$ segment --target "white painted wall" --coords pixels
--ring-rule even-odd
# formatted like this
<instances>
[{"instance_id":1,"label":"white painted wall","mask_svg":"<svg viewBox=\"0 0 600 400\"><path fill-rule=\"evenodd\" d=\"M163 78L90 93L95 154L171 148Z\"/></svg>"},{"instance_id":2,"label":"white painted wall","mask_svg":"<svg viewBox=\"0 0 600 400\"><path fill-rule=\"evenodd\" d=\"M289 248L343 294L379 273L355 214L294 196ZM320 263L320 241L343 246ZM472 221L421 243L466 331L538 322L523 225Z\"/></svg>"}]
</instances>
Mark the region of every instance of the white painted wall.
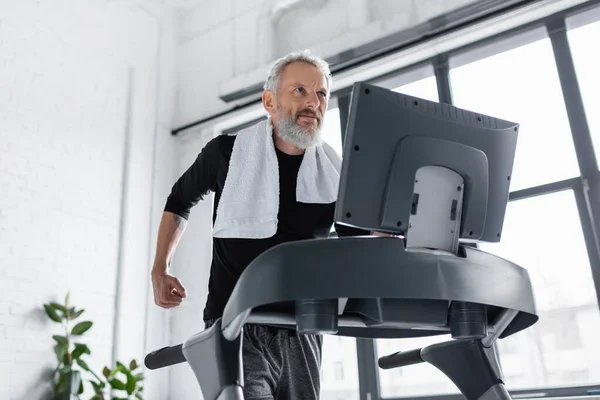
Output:
<instances>
[{"instance_id":1,"label":"white painted wall","mask_svg":"<svg viewBox=\"0 0 600 400\"><path fill-rule=\"evenodd\" d=\"M166 168L153 169L155 141L166 151L156 151L157 160L167 167L172 161L170 129L173 104L175 45L170 13L147 4L142 8L134 3L93 0L78 2L64 0L46 1L21 0L0 3L0 399L46 399L48 374L55 365L52 335L61 333L60 328L46 317L41 308L44 302L61 301L68 290L75 305L86 309L84 316L96 323L83 340L93 351L88 363L97 370L112 362L114 347L119 360L141 359L145 353L146 313L150 316L148 327L167 326L160 321L167 314L147 308L151 226L156 226L153 204L153 189L160 193L170 169ZM166 386L161 391L147 391L147 399L165 399ZM160 330L148 336L148 345L165 341ZM117 335L113 342L115 315L119 315ZM165 371L154 382L164 382ZM119 256L124 268L118 273ZM117 290L117 276L122 284ZM131 146L126 152L127 139Z\"/></svg>"},{"instance_id":2,"label":"white painted wall","mask_svg":"<svg viewBox=\"0 0 600 400\"><path fill-rule=\"evenodd\" d=\"M238 89L263 80L271 62L290 51L307 48L325 58L426 21L443 13L471 3L475 0L376 0L308 0L304 1L260 0L226 0L215 2L204 0L192 9L181 13L180 54L177 106L174 123L178 127L231 108L214 95Z\"/></svg>"},{"instance_id":3,"label":"white painted wall","mask_svg":"<svg viewBox=\"0 0 600 400\"><path fill-rule=\"evenodd\" d=\"M143 272L148 272L153 261L156 247L156 240L165 200L177 175L178 158L177 147L178 140L170 134L175 107L176 71L178 48L177 41L178 29L177 20L174 12L166 8L162 8L157 11L161 17L161 30L158 57L154 62L158 67L158 90L156 102L156 123L154 135L153 160L152 169L153 173L152 188L151 208L146 210L150 216L150 234L148 260L146 264L140 264L140 268L145 268ZM171 339L170 312L155 305L152 289L148 287L146 298L145 345L143 349L143 355L169 344ZM169 378L172 371L166 369L154 371L146 370L145 395L145 400L164 400L170 398ZM150 282L148 275L142 274L146 282Z\"/></svg>"},{"instance_id":4,"label":"white painted wall","mask_svg":"<svg viewBox=\"0 0 600 400\"><path fill-rule=\"evenodd\" d=\"M181 280L186 289L187 296L182 305L170 311L171 315L170 328L170 344L178 344L183 342L192 335L204 329L203 312L208 292L208 283L212 251L212 243L211 236L212 224L213 194L207 196L194 207L190 215L185 233L180 242L172 263L172 273ZM192 400L203 399L202 394L196 379L188 365L181 364L170 368L170 376L169 387L170 399ZM177 148L178 153L177 176L181 175L194 161L199 153L209 140L213 137L212 130L204 130L193 135L189 135L182 139Z\"/></svg>"}]
</instances>

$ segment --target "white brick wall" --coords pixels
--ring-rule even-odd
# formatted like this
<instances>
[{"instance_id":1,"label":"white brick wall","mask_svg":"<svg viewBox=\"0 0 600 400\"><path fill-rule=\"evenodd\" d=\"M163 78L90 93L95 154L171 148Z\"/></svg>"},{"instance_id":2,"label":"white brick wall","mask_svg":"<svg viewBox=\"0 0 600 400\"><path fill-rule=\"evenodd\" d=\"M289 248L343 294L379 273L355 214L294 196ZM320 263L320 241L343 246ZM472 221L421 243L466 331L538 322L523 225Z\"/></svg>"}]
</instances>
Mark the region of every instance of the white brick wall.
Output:
<instances>
[{"instance_id":1,"label":"white brick wall","mask_svg":"<svg viewBox=\"0 0 600 400\"><path fill-rule=\"evenodd\" d=\"M186 288L188 297L181 306L171 311L171 318L170 322L171 334L170 340L173 345L183 342L190 336L204 329L203 312L208 292L208 283L212 251L212 242L211 238L213 195L211 194L201 201L192 210L185 233L182 238L174 257L172 265L173 274L178 277ZM202 395L197 381L188 365L182 364L172 368L170 376L170 399L191 400L201 399ZM182 138L178 145L178 163L176 167L176 173L177 177L187 169L194 161L201 150L213 136L213 132L209 130Z\"/></svg>"},{"instance_id":2,"label":"white brick wall","mask_svg":"<svg viewBox=\"0 0 600 400\"><path fill-rule=\"evenodd\" d=\"M96 323L83 340L92 350L89 364L98 370L112 360L118 258L124 160L129 168L122 253L124 264L121 289L120 328L116 341L119 359L143 358L145 342L151 224L153 155L156 133L168 138L168 131L156 127L171 125L173 72L158 71L172 69L174 41L163 41L160 48L172 58L159 63L158 45L160 32L174 37L173 28L159 29L169 14L161 13L147 4L142 8L131 2L111 2L92 0L83 2L22 0L18 2L2 2L0 13L0 399L42 399L48 388L48 372L55 366L52 335L60 333L59 326L49 321L41 309L43 302L61 301L68 289L74 304L87 310L83 315ZM163 391L148 392L147 398L165 399L164 371L162 375ZM149 310L149 320L158 325L164 313ZM156 161L168 164L173 155L168 150ZM150 332L148 345L154 342L163 332ZM124 159L126 136L130 137L131 151ZM157 181L170 171L156 168ZM131 91L131 102L128 108L128 87ZM161 374L154 380L161 383Z\"/></svg>"}]
</instances>

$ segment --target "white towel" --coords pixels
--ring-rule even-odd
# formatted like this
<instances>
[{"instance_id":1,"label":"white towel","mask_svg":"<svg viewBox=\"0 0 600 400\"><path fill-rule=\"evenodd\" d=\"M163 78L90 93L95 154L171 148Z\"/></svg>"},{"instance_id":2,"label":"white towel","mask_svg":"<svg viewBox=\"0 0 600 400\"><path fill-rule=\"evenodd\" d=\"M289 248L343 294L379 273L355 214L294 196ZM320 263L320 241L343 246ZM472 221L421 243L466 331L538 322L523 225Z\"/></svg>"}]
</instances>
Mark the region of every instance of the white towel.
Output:
<instances>
[{"instance_id":1,"label":"white towel","mask_svg":"<svg viewBox=\"0 0 600 400\"><path fill-rule=\"evenodd\" d=\"M232 152L225 184L218 204L216 220L213 229L213 236L221 238L267 238L273 236L277 230L279 203L279 173L278 162L272 135L272 123L270 118L237 133ZM297 202L308 203L320 203L325 204L335 202L337 198L342 160L332 147L323 142L306 150L298 174L296 196Z\"/></svg>"}]
</instances>

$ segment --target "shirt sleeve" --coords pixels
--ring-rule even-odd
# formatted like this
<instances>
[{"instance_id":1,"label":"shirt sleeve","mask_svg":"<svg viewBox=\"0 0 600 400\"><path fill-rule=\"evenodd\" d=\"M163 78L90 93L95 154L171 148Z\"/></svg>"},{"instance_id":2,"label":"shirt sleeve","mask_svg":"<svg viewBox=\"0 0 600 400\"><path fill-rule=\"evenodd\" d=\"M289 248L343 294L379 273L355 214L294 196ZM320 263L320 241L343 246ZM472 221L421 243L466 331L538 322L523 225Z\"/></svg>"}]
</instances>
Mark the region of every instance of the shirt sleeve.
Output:
<instances>
[{"instance_id":1,"label":"shirt sleeve","mask_svg":"<svg viewBox=\"0 0 600 400\"><path fill-rule=\"evenodd\" d=\"M217 183L218 170L221 164L222 154L220 150L220 137L218 136L207 143L194 162L180 177L172 187L171 191L167 199L164 211L173 213L187 220L193 207L209 193L216 191Z\"/></svg>"}]
</instances>

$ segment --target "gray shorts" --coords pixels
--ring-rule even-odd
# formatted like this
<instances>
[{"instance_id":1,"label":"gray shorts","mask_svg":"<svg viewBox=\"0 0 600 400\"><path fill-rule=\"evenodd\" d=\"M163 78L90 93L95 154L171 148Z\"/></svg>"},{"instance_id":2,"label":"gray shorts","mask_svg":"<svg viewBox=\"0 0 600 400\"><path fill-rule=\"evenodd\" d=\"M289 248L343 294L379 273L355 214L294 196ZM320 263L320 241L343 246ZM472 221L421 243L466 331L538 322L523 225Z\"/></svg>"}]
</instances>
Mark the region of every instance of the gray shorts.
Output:
<instances>
[{"instance_id":1,"label":"gray shorts","mask_svg":"<svg viewBox=\"0 0 600 400\"><path fill-rule=\"evenodd\" d=\"M292 400L301 399L306 400L319 399L320 387L320 368L322 353L322 336L297 334L293 331L251 324L245 324L243 333L242 350L244 377L244 394L245 400L279 399ZM211 326L213 322L209 320L207 327Z\"/></svg>"}]
</instances>

